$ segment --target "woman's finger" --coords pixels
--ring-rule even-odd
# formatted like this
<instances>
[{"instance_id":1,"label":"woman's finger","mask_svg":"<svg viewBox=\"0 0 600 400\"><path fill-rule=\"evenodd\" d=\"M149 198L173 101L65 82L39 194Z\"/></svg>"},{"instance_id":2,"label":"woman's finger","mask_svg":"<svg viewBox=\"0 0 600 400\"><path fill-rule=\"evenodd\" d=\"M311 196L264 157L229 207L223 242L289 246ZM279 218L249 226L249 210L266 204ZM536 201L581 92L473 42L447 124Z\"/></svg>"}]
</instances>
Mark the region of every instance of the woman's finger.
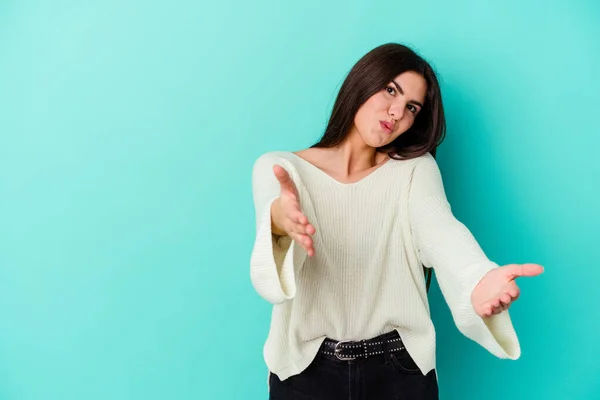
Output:
<instances>
[{"instance_id":1,"label":"woman's finger","mask_svg":"<svg viewBox=\"0 0 600 400\"><path fill-rule=\"evenodd\" d=\"M309 236L301 234L293 233L291 236L293 240L294 240L304 248L309 254L310 255L314 254L313 243L312 239Z\"/></svg>"},{"instance_id":2,"label":"woman's finger","mask_svg":"<svg viewBox=\"0 0 600 400\"><path fill-rule=\"evenodd\" d=\"M275 165L273 168L274 173L280 185L281 191L283 195L284 192L297 200L297 189L295 184L289 173L284 168L279 165Z\"/></svg>"},{"instance_id":3,"label":"woman's finger","mask_svg":"<svg viewBox=\"0 0 600 400\"><path fill-rule=\"evenodd\" d=\"M286 201L282 202L282 206L284 213L285 217L291 220L295 223L299 223L304 216L299 204L295 199L290 201Z\"/></svg>"},{"instance_id":4,"label":"woman's finger","mask_svg":"<svg viewBox=\"0 0 600 400\"><path fill-rule=\"evenodd\" d=\"M293 228L294 232L299 233L297 234L305 235L307 234L306 230L306 226L302 224L297 223L293 225Z\"/></svg>"},{"instance_id":5,"label":"woman's finger","mask_svg":"<svg viewBox=\"0 0 600 400\"><path fill-rule=\"evenodd\" d=\"M487 317L491 316L493 313L493 308L489 305L484 307L484 316Z\"/></svg>"},{"instance_id":6,"label":"woman's finger","mask_svg":"<svg viewBox=\"0 0 600 400\"><path fill-rule=\"evenodd\" d=\"M512 298L508 293L504 293L506 294L502 295L500 300L501 300L502 305L508 305L512 302Z\"/></svg>"},{"instance_id":7,"label":"woman's finger","mask_svg":"<svg viewBox=\"0 0 600 400\"><path fill-rule=\"evenodd\" d=\"M313 243L312 239L311 239L307 236L305 240L305 250L307 251L308 255L312 257L314 254L314 250Z\"/></svg>"},{"instance_id":8,"label":"woman's finger","mask_svg":"<svg viewBox=\"0 0 600 400\"><path fill-rule=\"evenodd\" d=\"M292 232L290 235L291 238L296 242L302 246L305 247L305 241L304 239L305 235L299 234L295 232Z\"/></svg>"},{"instance_id":9,"label":"woman's finger","mask_svg":"<svg viewBox=\"0 0 600 400\"><path fill-rule=\"evenodd\" d=\"M529 263L525 264L510 264L505 266L507 273L509 279L514 279L518 277L530 277L539 275L544 272L544 267L538 264Z\"/></svg>"},{"instance_id":10,"label":"woman's finger","mask_svg":"<svg viewBox=\"0 0 600 400\"><path fill-rule=\"evenodd\" d=\"M297 209L292 212L290 218L295 224L299 224L304 225L308 222L306 217L304 215L298 207Z\"/></svg>"},{"instance_id":11,"label":"woman's finger","mask_svg":"<svg viewBox=\"0 0 600 400\"><path fill-rule=\"evenodd\" d=\"M280 184L281 185L286 185L291 179L286 169L281 166L277 164L273 166L273 171L276 177Z\"/></svg>"},{"instance_id":12,"label":"woman's finger","mask_svg":"<svg viewBox=\"0 0 600 400\"><path fill-rule=\"evenodd\" d=\"M300 215L298 217L298 223L304 225L306 225L308 223L308 219L307 218L304 214L300 213Z\"/></svg>"},{"instance_id":13,"label":"woman's finger","mask_svg":"<svg viewBox=\"0 0 600 400\"><path fill-rule=\"evenodd\" d=\"M297 210L290 219L293 221L295 229L299 232L305 234L313 235L316 231L313 225L309 223L308 218L299 210Z\"/></svg>"}]
</instances>

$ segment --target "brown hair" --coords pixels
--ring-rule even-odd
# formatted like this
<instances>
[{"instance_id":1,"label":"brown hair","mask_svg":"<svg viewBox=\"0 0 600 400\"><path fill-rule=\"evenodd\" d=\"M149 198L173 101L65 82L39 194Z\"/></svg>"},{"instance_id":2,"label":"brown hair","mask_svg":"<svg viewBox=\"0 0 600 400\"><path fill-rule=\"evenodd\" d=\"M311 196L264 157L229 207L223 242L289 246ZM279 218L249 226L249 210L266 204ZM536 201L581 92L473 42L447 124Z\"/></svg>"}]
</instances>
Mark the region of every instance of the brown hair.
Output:
<instances>
[{"instance_id":1,"label":"brown hair","mask_svg":"<svg viewBox=\"0 0 600 400\"><path fill-rule=\"evenodd\" d=\"M373 95L383 89L398 75L407 71L413 71L423 76L427 83L427 90L426 97L422 110L418 113L412 126L405 132L388 145L376 149L380 152L387 152L392 158L401 159L409 159L418 157L429 152L435 157L436 148L440 145L445 136L446 126L440 89L437 77L431 66L420 56L407 46L394 43L388 43L375 48L362 57L352 68L343 83L336 98L329 121L323 136L312 148L329 148L341 144L346 138L354 123L354 118L359 108Z\"/></svg>"}]
</instances>

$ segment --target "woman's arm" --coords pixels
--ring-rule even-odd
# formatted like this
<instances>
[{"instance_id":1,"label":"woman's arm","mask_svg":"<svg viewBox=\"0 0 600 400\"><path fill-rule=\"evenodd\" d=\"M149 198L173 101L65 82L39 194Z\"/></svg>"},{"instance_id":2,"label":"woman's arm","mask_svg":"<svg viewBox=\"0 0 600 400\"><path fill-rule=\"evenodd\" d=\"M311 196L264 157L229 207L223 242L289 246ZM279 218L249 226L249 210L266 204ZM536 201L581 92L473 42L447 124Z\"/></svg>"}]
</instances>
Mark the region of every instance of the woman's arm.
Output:
<instances>
[{"instance_id":1,"label":"woman's arm","mask_svg":"<svg viewBox=\"0 0 600 400\"><path fill-rule=\"evenodd\" d=\"M250 273L253 286L262 297L274 305L292 299L296 293L295 273L302 265L307 255L307 251L292 238L299 238L298 224L294 224L294 230L289 226L291 222L290 218L306 218L297 210L293 210L293 201L282 195L282 185L274 171L274 167L280 160L268 153L260 156L256 161L253 167L252 178L252 185L255 210L256 236L250 262L251 269ZM314 234L314 228L309 226L309 231ZM288 231L283 227L288 226Z\"/></svg>"},{"instance_id":2,"label":"woman's arm","mask_svg":"<svg viewBox=\"0 0 600 400\"><path fill-rule=\"evenodd\" d=\"M475 341L498 357L515 359L520 356L520 345L512 324L508 311L483 319L476 312L471 302L471 295L475 287L488 272L498 267L493 261L489 260L467 227L455 218L446 197L440 171L434 158L429 153L417 160L411 181L409 199L409 217L414 243L420 259L424 265L435 269L438 283L459 330L466 336Z\"/></svg>"}]
</instances>

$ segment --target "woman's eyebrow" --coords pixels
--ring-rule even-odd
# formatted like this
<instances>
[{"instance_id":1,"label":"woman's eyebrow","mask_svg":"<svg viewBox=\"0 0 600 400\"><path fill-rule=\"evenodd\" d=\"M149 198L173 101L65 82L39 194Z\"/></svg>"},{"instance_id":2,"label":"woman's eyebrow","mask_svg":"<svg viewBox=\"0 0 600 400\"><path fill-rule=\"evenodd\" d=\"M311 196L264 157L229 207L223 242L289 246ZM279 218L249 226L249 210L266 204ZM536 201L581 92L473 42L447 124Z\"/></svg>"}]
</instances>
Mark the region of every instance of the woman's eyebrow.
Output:
<instances>
[{"instance_id":1,"label":"woman's eyebrow","mask_svg":"<svg viewBox=\"0 0 600 400\"><path fill-rule=\"evenodd\" d=\"M394 80L392 80L392 82L396 87L400 94L404 95L404 92L398 83ZM409 102L419 106L419 107L423 108L423 104L415 100L410 100Z\"/></svg>"}]
</instances>

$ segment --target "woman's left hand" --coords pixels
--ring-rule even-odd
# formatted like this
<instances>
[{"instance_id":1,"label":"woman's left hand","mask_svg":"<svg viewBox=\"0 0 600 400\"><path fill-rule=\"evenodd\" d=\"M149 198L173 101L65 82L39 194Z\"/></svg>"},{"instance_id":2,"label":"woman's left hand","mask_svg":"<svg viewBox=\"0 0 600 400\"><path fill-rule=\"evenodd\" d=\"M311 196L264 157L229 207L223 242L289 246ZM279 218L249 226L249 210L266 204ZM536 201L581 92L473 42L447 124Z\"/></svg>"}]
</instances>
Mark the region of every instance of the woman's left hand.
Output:
<instances>
[{"instance_id":1,"label":"woman's left hand","mask_svg":"<svg viewBox=\"0 0 600 400\"><path fill-rule=\"evenodd\" d=\"M536 264L510 264L489 271L476 286L471 295L471 301L475 311L479 316L483 318L498 314L509 308L511 303L519 298L520 290L515 281L516 278L526 276L528 277L540 275L544 270L543 266Z\"/></svg>"}]
</instances>

